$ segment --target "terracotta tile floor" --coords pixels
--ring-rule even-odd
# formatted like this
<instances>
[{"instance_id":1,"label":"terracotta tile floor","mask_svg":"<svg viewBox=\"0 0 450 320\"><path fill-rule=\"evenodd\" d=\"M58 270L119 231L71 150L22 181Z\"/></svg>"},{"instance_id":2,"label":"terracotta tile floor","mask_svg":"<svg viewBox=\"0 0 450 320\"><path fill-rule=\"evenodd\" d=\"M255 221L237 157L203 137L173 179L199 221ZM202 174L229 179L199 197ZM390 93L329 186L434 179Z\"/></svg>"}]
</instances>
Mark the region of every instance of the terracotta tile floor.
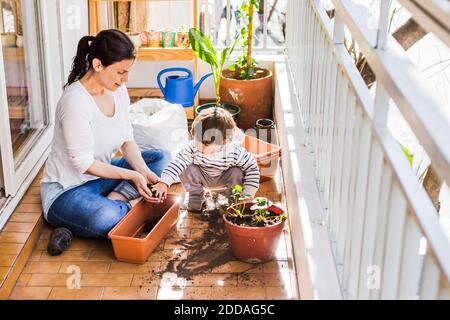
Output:
<instances>
[{"instance_id":1,"label":"terracotta tile floor","mask_svg":"<svg viewBox=\"0 0 450 320\"><path fill-rule=\"evenodd\" d=\"M210 248L209 252L217 251L213 258L220 257L219 262L192 274L186 275L179 266L187 265L201 253L185 244L202 238L205 228L211 227L210 221L195 214L181 210L177 224L150 256L145 264L139 265L120 262L115 259L110 241L75 238L70 248L60 256L52 257L48 255L45 249L52 228L46 225L10 295L9 299L232 299L299 299L293 260L290 233L287 224L279 244L275 260L264 264L251 264L235 261L228 252L227 244L218 250ZM279 179L262 183L258 195L268 196L277 203L283 203L282 185ZM182 193L182 187L179 183L171 188L172 193ZM21 220L35 219L35 213L29 214L24 213ZM40 198L36 196L31 201L33 206L40 205ZM80 288L71 289L76 283L76 278L81 279ZM22 207L23 212L35 209ZM7 249L14 252L13 247Z\"/></svg>"}]
</instances>

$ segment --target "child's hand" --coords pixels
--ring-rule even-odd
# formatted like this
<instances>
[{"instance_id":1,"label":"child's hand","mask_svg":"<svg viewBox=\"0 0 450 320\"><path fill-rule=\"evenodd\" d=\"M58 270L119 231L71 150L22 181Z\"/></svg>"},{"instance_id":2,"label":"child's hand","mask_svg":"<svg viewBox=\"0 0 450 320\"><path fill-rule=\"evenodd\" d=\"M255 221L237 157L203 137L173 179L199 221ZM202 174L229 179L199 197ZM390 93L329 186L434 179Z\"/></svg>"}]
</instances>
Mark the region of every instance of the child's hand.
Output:
<instances>
[{"instance_id":1,"label":"child's hand","mask_svg":"<svg viewBox=\"0 0 450 320\"><path fill-rule=\"evenodd\" d=\"M165 198L167 193L168 185L162 182L158 182L157 184L152 185L151 189L152 189L153 192L155 197L162 201L166 199Z\"/></svg>"}]
</instances>

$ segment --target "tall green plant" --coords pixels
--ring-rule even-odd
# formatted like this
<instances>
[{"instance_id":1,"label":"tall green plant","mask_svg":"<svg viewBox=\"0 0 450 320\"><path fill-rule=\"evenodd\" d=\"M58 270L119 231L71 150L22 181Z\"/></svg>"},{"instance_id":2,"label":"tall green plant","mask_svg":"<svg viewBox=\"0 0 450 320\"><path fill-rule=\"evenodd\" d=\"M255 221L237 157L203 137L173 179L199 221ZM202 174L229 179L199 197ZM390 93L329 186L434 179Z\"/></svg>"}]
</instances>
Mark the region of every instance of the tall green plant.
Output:
<instances>
[{"instance_id":1,"label":"tall green plant","mask_svg":"<svg viewBox=\"0 0 450 320\"><path fill-rule=\"evenodd\" d=\"M238 58L236 62L229 67L229 70L234 71L238 71L238 79L254 79L256 76L254 70L257 65L255 61L252 57L253 31L254 31L253 18L253 14L255 10L258 11L259 9L259 0L244 0L241 4L240 8L238 12L239 17L246 22L242 27L240 31L241 37L242 39L240 44L242 49L242 54Z\"/></svg>"},{"instance_id":2,"label":"tall green plant","mask_svg":"<svg viewBox=\"0 0 450 320\"><path fill-rule=\"evenodd\" d=\"M189 31L189 38L191 46L195 53L200 59L204 61L210 65L214 80L216 99L216 105L220 106L221 102L220 95L220 77L222 72L223 66L229 55L233 52L234 48L241 38L242 37L238 37L231 46L225 48L220 54L220 58L218 60L218 54L212 45L208 37L199 30L195 28L191 28Z\"/></svg>"}]
</instances>

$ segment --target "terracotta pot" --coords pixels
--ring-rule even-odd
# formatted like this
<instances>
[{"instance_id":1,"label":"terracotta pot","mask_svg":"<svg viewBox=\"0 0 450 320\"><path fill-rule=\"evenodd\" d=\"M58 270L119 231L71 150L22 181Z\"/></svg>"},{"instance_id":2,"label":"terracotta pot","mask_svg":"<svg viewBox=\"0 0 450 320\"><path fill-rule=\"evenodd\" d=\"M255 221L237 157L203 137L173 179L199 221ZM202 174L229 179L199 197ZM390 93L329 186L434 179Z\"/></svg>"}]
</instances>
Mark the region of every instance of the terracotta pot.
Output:
<instances>
[{"instance_id":1,"label":"terracotta pot","mask_svg":"<svg viewBox=\"0 0 450 320\"><path fill-rule=\"evenodd\" d=\"M168 195L166 200L160 204L155 204L149 203L143 200L133 207L121 221L109 232L108 236L112 241L114 253L117 259L125 262L140 263L144 263L152 252L175 224L178 218L179 212L179 203L176 195Z\"/></svg>"},{"instance_id":2,"label":"terracotta pot","mask_svg":"<svg viewBox=\"0 0 450 320\"><path fill-rule=\"evenodd\" d=\"M274 225L263 227L246 227L237 225L227 220L226 215L223 215L225 226L229 236L229 242L233 255L239 260L249 263L262 263L272 260L276 252L281 234L285 224L286 220ZM252 204L250 203L245 206L249 208Z\"/></svg>"},{"instance_id":3,"label":"terracotta pot","mask_svg":"<svg viewBox=\"0 0 450 320\"><path fill-rule=\"evenodd\" d=\"M240 145L253 155L257 162L260 172L260 181L262 182L267 181L274 178L279 165L279 160L281 156L281 147L269 143L251 136L245 135L244 142Z\"/></svg>"},{"instance_id":4,"label":"terracotta pot","mask_svg":"<svg viewBox=\"0 0 450 320\"><path fill-rule=\"evenodd\" d=\"M256 120L263 118L272 118L272 72L269 70L261 68L254 68L257 70L263 70L266 72L266 76L262 78L249 80L237 80L232 78L235 72L227 70L223 70L221 77L220 90L220 95L223 102L236 104L241 107L241 114L238 125L241 128L245 130L254 127Z\"/></svg>"}]
</instances>

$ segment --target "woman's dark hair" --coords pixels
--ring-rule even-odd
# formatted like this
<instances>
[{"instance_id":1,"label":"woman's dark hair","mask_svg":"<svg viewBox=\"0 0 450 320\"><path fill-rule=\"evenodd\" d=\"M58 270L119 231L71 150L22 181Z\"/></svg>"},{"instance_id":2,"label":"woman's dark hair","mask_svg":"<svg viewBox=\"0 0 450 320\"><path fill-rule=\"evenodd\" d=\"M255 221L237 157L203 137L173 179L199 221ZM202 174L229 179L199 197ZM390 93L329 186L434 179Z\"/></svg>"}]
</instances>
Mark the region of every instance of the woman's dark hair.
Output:
<instances>
[{"instance_id":1,"label":"woman's dark hair","mask_svg":"<svg viewBox=\"0 0 450 320\"><path fill-rule=\"evenodd\" d=\"M80 39L78 44L76 56L74 58L71 71L69 75L68 80L64 87L65 88L74 82L82 78L92 66L92 62L94 58L98 58L105 67L124 60L136 58L136 50L134 45L128 36L124 33L115 29L111 29L107 30L104 30L97 34L97 36L85 36Z\"/></svg>"}]
</instances>

